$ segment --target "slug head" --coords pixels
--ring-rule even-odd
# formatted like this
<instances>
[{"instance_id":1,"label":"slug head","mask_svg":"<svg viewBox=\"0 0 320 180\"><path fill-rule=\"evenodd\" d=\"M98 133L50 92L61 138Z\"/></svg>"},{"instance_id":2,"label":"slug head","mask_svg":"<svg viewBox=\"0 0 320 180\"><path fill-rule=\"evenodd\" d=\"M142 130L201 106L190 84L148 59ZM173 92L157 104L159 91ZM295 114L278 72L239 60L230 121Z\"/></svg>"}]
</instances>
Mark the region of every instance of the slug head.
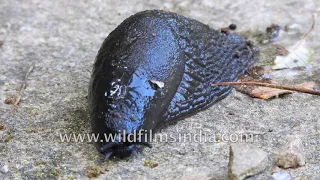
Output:
<instances>
[{"instance_id":1,"label":"slug head","mask_svg":"<svg viewBox=\"0 0 320 180\"><path fill-rule=\"evenodd\" d=\"M180 40L172 30L162 25L166 19L161 18L135 17L128 19L118 27L106 38L99 51L95 62L89 87L89 105L92 129L95 134L99 134L99 150L107 156L113 155L119 157L127 157L141 145L151 146L147 142L148 137L143 136L142 138L136 137L131 142L125 141L136 131L143 129L150 131L157 127L168 107L179 85L183 75L184 69L184 51L181 51L181 47ZM117 140L105 139L105 136L113 135Z\"/></svg>"}]
</instances>

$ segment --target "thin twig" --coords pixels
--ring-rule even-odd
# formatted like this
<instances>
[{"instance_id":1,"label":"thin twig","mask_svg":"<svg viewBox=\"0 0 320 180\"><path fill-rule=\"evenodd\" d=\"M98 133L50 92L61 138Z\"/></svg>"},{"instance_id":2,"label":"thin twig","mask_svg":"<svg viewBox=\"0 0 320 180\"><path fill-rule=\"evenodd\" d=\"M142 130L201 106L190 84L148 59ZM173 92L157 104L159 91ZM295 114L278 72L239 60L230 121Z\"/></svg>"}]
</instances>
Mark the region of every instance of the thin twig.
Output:
<instances>
[{"instance_id":1,"label":"thin twig","mask_svg":"<svg viewBox=\"0 0 320 180\"><path fill-rule=\"evenodd\" d=\"M17 107L17 106L21 99L23 92L26 87L27 79L29 75L32 71L34 68L34 66L31 66L27 72L24 78L24 80L21 86L17 97L14 104L13 105L11 109L11 111L14 111Z\"/></svg>"},{"instance_id":2,"label":"thin twig","mask_svg":"<svg viewBox=\"0 0 320 180\"><path fill-rule=\"evenodd\" d=\"M279 89L287 90L304 93L316 95L320 95L320 91L318 90L314 90L303 88L298 87L294 86L290 86L277 84L266 83L256 82L219 82L221 83L211 84L211 86L234 85L232 86L237 85L256 86L259 86L272 88Z\"/></svg>"},{"instance_id":3,"label":"thin twig","mask_svg":"<svg viewBox=\"0 0 320 180\"><path fill-rule=\"evenodd\" d=\"M311 33L314 29L315 24L316 14L312 14L313 22L311 27L307 33L305 34L304 35L297 45L292 49L294 49L298 48L310 35Z\"/></svg>"}]
</instances>

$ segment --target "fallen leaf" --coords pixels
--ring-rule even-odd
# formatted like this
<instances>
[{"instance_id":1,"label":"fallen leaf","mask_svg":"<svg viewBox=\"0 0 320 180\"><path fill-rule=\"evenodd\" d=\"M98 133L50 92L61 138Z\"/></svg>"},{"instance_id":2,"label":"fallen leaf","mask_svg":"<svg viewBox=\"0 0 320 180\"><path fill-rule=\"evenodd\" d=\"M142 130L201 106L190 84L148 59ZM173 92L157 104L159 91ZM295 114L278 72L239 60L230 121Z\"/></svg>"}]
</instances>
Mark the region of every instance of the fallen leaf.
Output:
<instances>
[{"instance_id":1,"label":"fallen leaf","mask_svg":"<svg viewBox=\"0 0 320 180\"><path fill-rule=\"evenodd\" d=\"M281 69L299 67L304 67L308 65L312 60L313 50L305 45L305 42L308 37L313 30L315 25L316 14L313 14L313 23L311 28L310 29L302 38L297 44L293 46L288 48L283 49L287 49L289 53L288 53L284 56L276 56L274 63L275 65L271 68L274 69Z\"/></svg>"},{"instance_id":2,"label":"fallen leaf","mask_svg":"<svg viewBox=\"0 0 320 180\"><path fill-rule=\"evenodd\" d=\"M309 89L313 89L315 86L315 82L311 81L307 82L306 82L295 85L297 87Z\"/></svg>"},{"instance_id":3,"label":"fallen leaf","mask_svg":"<svg viewBox=\"0 0 320 180\"><path fill-rule=\"evenodd\" d=\"M291 91L278 89L263 87L258 87L254 89L253 90L250 95L251 96L262 99L266 100L274 97L279 97L280 95L289 94L293 92Z\"/></svg>"},{"instance_id":4,"label":"fallen leaf","mask_svg":"<svg viewBox=\"0 0 320 180\"><path fill-rule=\"evenodd\" d=\"M272 98L276 98L282 95L289 94L293 93L293 91L280 89L265 87L260 87L242 86L235 86L236 90L245 94L249 95L249 96L265 100ZM315 84L314 82L305 82L300 84L294 85L294 87L310 89L314 88ZM274 83L276 82L271 82Z\"/></svg>"},{"instance_id":5,"label":"fallen leaf","mask_svg":"<svg viewBox=\"0 0 320 180\"><path fill-rule=\"evenodd\" d=\"M296 48L292 48L288 50L290 52L285 56L276 56L276 58L274 61L275 65L271 68L276 69L282 69L300 67L304 67L308 65L312 60L313 53L314 53L313 49L307 47L303 44Z\"/></svg>"},{"instance_id":6,"label":"fallen leaf","mask_svg":"<svg viewBox=\"0 0 320 180\"><path fill-rule=\"evenodd\" d=\"M247 82L266 83L271 84L278 84L274 80L270 78L266 78L266 75L271 74L271 70L267 69L263 67L256 66L249 69L246 75L240 77L238 81L241 85L236 85L234 86L236 90L240 92L249 96L266 100L272 98L287 94L290 94L294 91L290 90L282 89L269 87L255 86L249 86L244 83ZM294 85L294 87L300 88L311 89L315 86L315 82L305 82L300 84ZM241 82L243 82L244 84L241 84Z\"/></svg>"}]
</instances>

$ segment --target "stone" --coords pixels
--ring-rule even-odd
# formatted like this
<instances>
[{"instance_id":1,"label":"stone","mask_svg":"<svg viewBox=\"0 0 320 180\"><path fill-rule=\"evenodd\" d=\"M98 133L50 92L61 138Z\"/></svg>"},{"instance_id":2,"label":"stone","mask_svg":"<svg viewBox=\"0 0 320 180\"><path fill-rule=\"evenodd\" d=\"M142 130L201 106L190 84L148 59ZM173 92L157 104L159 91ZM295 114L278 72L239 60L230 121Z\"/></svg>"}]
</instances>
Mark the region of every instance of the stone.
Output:
<instances>
[{"instance_id":1,"label":"stone","mask_svg":"<svg viewBox=\"0 0 320 180\"><path fill-rule=\"evenodd\" d=\"M275 180L290 180L291 178L290 174L287 172L275 172L277 173L273 173L272 176L274 179Z\"/></svg>"},{"instance_id":2,"label":"stone","mask_svg":"<svg viewBox=\"0 0 320 180\"><path fill-rule=\"evenodd\" d=\"M295 168L300 167L305 165L305 158L303 154L303 145L302 141L299 137L293 136L288 138L287 144L283 145L284 146L280 148L277 154L277 159L276 163L278 167L286 169L289 168Z\"/></svg>"},{"instance_id":3,"label":"stone","mask_svg":"<svg viewBox=\"0 0 320 180\"><path fill-rule=\"evenodd\" d=\"M268 154L264 151L252 145L248 144L232 144L230 147L229 166L228 164L229 170L228 175L230 180L241 180L249 176L252 176L261 172L268 166Z\"/></svg>"},{"instance_id":4,"label":"stone","mask_svg":"<svg viewBox=\"0 0 320 180\"><path fill-rule=\"evenodd\" d=\"M6 165L2 165L0 168L0 172L4 173L4 174L8 172L9 170L8 166Z\"/></svg>"}]
</instances>

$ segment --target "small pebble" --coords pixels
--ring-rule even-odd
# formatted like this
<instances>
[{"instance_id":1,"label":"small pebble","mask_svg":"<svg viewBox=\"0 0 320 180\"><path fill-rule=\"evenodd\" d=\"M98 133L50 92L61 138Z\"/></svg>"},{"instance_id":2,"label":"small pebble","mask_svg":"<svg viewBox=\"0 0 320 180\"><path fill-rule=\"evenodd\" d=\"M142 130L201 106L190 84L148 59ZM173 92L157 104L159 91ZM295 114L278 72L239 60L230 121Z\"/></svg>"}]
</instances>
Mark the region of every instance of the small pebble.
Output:
<instances>
[{"instance_id":1,"label":"small pebble","mask_svg":"<svg viewBox=\"0 0 320 180\"><path fill-rule=\"evenodd\" d=\"M286 144L284 144L282 148L278 151L277 158L277 162L276 162L278 167L286 169L289 168L295 168L300 167L305 165L305 159L304 155L303 146L302 140L298 137L294 136L290 137L289 137Z\"/></svg>"},{"instance_id":2,"label":"small pebble","mask_svg":"<svg viewBox=\"0 0 320 180\"><path fill-rule=\"evenodd\" d=\"M4 165L0 167L0 172L4 173L4 174L8 172L9 170L7 165Z\"/></svg>"},{"instance_id":3,"label":"small pebble","mask_svg":"<svg viewBox=\"0 0 320 180\"><path fill-rule=\"evenodd\" d=\"M230 24L229 27L230 30L235 30L237 28L236 24Z\"/></svg>"},{"instance_id":4,"label":"small pebble","mask_svg":"<svg viewBox=\"0 0 320 180\"><path fill-rule=\"evenodd\" d=\"M312 70L312 66L311 65L307 65L306 67L305 65L305 70L307 71L311 71Z\"/></svg>"},{"instance_id":5,"label":"small pebble","mask_svg":"<svg viewBox=\"0 0 320 180\"><path fill-rule=\"evenodd\" d=\"M228 165L229 170L228 177L229 175L229 180L242 180L249 176L252 176L257 174L263 171L268 165L268 154L264 151L254 146L249 144L245 144L235 143L236 144L231 144L230 148L229 165Z\"/></svg>"},{"instance_id":6,"label":"small pebble","mask_svg":"<svg viewBox=\"0 0 320 180\"><path fill-rule=\"evenodd\" d=\"M265 74L262 76L263 78L272 79L272 75L270 74Z\"/></svg>"},{"instance_id":7,"label":"small pebble","mask_svg":"<svg viewBox=\"0 0 320 180\"><path fill-rule=\"evenodd\" d=\"M291 178L290 174L286 172L275 172L277 173L273 173L273 175L272 175L274 179L275 180L290 180Z\"/></svg>"}]
</instances>

